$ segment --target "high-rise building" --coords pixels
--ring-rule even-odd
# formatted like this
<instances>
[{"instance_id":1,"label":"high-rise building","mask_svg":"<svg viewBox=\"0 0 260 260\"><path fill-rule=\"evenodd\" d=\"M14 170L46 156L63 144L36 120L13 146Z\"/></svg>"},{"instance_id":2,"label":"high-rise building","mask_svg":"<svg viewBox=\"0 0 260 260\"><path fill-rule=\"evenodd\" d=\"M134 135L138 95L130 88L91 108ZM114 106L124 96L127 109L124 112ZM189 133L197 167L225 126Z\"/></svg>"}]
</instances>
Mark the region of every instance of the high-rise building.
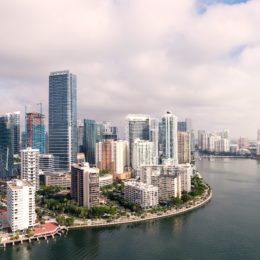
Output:
<instances>
[{"instance_id":1,"label":"high-rise building","mask_svg":"<svg viewBox=\"0 0 260 260\"><path fill-rule=\"evenodd\" d=\"M133 146L135 139L145 140L149 141L150 139L150 116L146 115L135 114L131 114L126 117L127 123L126 132L126 136L129 143L129 158L130 166L132 167Z\"/></svg>"},{"instance_id":2,"label":"high-rise building","mask_svg":"<svg viewBox=\"0 0 260 260\"><path fill-rule=\"evenodd\" d=\"M7 218L12 231L13 232L19 230L23 230L34 226L36 217L35 210L35 188L29 181L23 180L14 179L11 181L7 182Z\"/></svg>"},{"instance_id":3,"label":"high-rise building","mask_svg":"<svg viewBox=\"0 0 260 260\"><path fill-rule=\"evenodd\" d=\"M178 124L178 131L181 132L191 132L192 130L192 120L187 118L187 119L184 120L186 121L179 121Z\"/></svg>"},{"instance_id":4,"label":"high-rise building","mask_svg":"<svg viewBox=\"0 0 260 260\"><path fill-rule=\"evenodd\" d=\"M77 143L77 87L76 76L68 71L59 71L50 73L49 80L49 149L49 153L54 155L55 159L55 167L58 169L67 171L70 170L72 163L76 162L77 150L78 150Z\"/></svg>"},{"instance_id":5,"label":"high-rise building","mask_svg":"<svg viewBox=\"0 0 260 260\"><path fill-rule=\"evenodd\" d=\"M39 157L39 169L44 173L53 173L54 171L54 156L51 154L40 154Z\"/></svg>"},{"instance_id":6,"label":"high-rise building","mask_svg":"<svg viewBox=\"0 0 260 260\"><path fill-rule=\"evenodd\" d=\"M116 166L115 157L115 145L113 140L109 139L105 140L101 141L103 142L97 142L96 145L96 164L97 168L104 170L108 170L110 174L112 174L114 177L115 171L115 164Z\"/></svg>"},{"instance_id":7,"label":"high-rise building","mask_svg":"<svg viewBox=\"0 0 260 260\"><path fill-rule=\"evenodd\" d=\"M208 150L208 135L206 131L204 130L199 130L198 133L198 149L204 151Z\"/></svg>"},{"instance_id":8,"label":"high-rise building","mask_svg":"<svg viewBox=\"0 0 260 260\"><path fill-rule=\"evenodd\" d=\"M39 150L37 149L33 149L29 147L27 149L21 150L21 179L24 179L32 183L36 189L37 191L39 188Z\"/></svg>"},{"instance_id":9,"label":"high-rise building","mask_svg":"<svg viewBox=\"0 0 260 260\"><path fill-rule=\"evenodd\" d=\"M181 164L190 163L191 161L191 152L190 137L190 133L188 132L182 132L178 131L178 162Z\"/></svg>"},{"instance_id":10,"label":"high-rise building","mask_svg":"<svg viewBox=\"0 0 260 260\"><path fill-rule=\"evenodd\" d=\"M83 121L79 120L81 121L78 121L77 131L78 137L78 152L81 153L84 151L83 146L84 130L84 125Z\"/></svg>"},{"instance_id":11,"label":"high-rise building","mask_svg":"<svg viewBox=\"0 0 260 260\"><path fill-rule=\"evenodd\" d=\"M34 149L38 149L41 153L45 153L45 132L44 119L44 115L40 113L36 112L32 112L30 113L26 113L26 131L27 147L30 147Z\"/></svg>"},{"instance_id":12,"label":"high-rise building","mask_svg":"<svg viewBox=\"0 0 260 260\"><path fill-rule=\"evenodd\" d=\"M9 115L5 115L0 117L0 178L9 178L13 176L13 166L14 146L14 130L12 121L10 116Z\"/></svg>"},{"instance_id":13,"label":"high-rise building","mask_svg":"<svg viewBox=\"0 0 260 260\"><path fill-rule=\"evenodd\" d=\"M95 164L96 156L96 141L97 137L96 126L96 120L84 119L84 127L83 144L83 148L85 155L86 160L90 165L94 165Z\"/></svg>"},{"instance_id":14,"label":"high-rise building","mask_svg":"<svg viewBox=\"0 0 260 260\"><path fill-rule=\"evenodd\" d=\"M154 143L149 141L139 140L141 139L135 139L134 143L133 144L132 164L132 168L135 170L138 170L140 166L147 165L153 165L154 163L154 152L153 154L154 148L153 150Z\"/></svg>"},{"instance_id":15,"label":"high-rise building","mask_svg":"<svg viewBox=\"0 0 260 260\"><path fill-rule=\"evenodd\" d=\"M257 142L260 142L260 129L258 129L257 132Z\"/></svg>"},{"instance_id":16,"label":"high-rise building","mask_svg":"<svg viewBox=\"0 0 260 260\"><path fill-rule=\"evenodd\" d=\"M80 164L73 164L72 166L71 179L71 195L73 199L77 201L80 205L89 208L99 204L99 194L100 190L99 183L99 169L97 168L91 168L88 163L82 163Z\"/></svg>"},{"instance_id":17,"label":"high-rise building","mask_svg":"<svg viewBox=\"0 0 260 260\"><path fill-rule=\"evenodd\" d=\"M150 120L150 141L153 142L153 154L154 160L153 158L154 164L158 164L159 160L159 123L158 119L154 119L154 118Z\"/></svg>"},{"instance_id":18,"label":"high-rise building","mask_svg":"<svg viewBox=\"0 0 260 260\"><path fill-rule=\"evenodd\" d=\"M115 150L116 166L115 170L116 176L123 175L128 172L129 163L128 160L128 152L129 148L128 141L124 140L117 140L119 141L115 141Z\"/></svg>"},{"instance_id":19,"label":"high-rise building","mask_svg":"<svg viewBox=\"0 0 260 260\"><path fill-rule=\"evenodd\" d=\"M163 116L162 121L162 142L163 158L172 160L173 164L178 164L178 150L177 127L177 123L178 121L176 116L171 112L168 112Z\"/></svg>"},{"instance_id":20,"label":"high-rise building","mask_svg":"<svg viewBox=\"0 0 260 260\"><path fill-rule=\"evenodd\" d=\"M97 123L96 127L97 137L97 142L101 142L101 141L109 139L112 140L117 140L118 136L117 138L118 129L117 127L112 125L111 122L103 121L105 122Z\"/></svg>"},{"instance_id":21,"label":"high-rise building","mask_svg":"<svg viewBox=\"0 0 260 260\"><path fill-rule=\"evenodd\" d=\"M158 187L135 181L126 181L124 187L124 196L125 200L131 203L135 203L141 207L142 208L152 208L158 206L159 201L158 192Z\"/></svg>"},{"instance_id":22,"label":"high-rise building","mask_svg":"<svg viewBox=\"0 0 260 260\"><path fill-rule=\"evenodd\" d=\"M239 148L242 149L248 149L249 147L249 139L246 137L240 137L238 141Z\"/></svg>"},{"instance_id":23,"label":"high-rise building","mask_svg":"<svg viewBox=\"0 0 260 260\"><path fill-rule=\"evenodd\" d=\"M19 112L9 113L6 115L10 118L13 130L13 151L14 155L16 155L20 153L20 112L18 111Z\"/></svg>"}]
</instances>

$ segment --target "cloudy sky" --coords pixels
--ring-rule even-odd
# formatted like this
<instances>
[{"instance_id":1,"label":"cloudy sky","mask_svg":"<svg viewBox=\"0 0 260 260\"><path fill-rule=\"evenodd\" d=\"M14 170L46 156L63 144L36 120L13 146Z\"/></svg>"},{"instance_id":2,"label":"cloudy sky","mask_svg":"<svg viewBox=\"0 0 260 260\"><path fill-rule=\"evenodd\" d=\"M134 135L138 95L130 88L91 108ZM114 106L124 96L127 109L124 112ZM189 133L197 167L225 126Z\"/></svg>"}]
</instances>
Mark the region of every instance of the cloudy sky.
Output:
<instances>
[{"instance_id":1,"label":"cloudy sky","mask_svg":"<svg viewBox=\"0 0 260 260\"><path fill-rule=\"evenodd\" d=\"M233 136L247 135L253 139L256 134L256 129L260 127L260 36L259 30L260 20L260 0L247 1L237 0L73 0L46 0L42 1L28 0L0 1L0 94L1 100L0 113L23 110L25 104L33 106L42 101L46 113L48 105L48 76L50 71L69 69L78 76L78 117L100 120L111 120L122 127L126 113L148 113L159 118L167 110L171 110L181 119L188 117L193 119L195 129L217 130L229 127Z\"/></svg>"}]
</instances>

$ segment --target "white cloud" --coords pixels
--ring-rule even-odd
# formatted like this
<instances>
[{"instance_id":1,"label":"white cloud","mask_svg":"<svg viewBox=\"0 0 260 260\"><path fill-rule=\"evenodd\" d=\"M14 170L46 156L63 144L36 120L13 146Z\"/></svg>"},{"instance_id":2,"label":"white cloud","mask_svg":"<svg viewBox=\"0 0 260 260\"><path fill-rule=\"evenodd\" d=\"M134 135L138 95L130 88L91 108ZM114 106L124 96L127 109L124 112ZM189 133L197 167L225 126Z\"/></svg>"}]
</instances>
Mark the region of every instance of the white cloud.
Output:
<instances>
[{"instance_id":1,"label":"white cloud","mask_svg":"<svg viewBox=\"0 0 260 260\"><path fill-rule=\"evenodd\" d=\"M259 85L260 81L259 67L260 55L258 24L260 24L260 1L252 0L245 4L233 5L210 5L204 14L198 14L195 0L174 1L170 0L104 0L50 1L15 0L0 2L0 94L3 100L9 100L0 106L0 113L20 109L26 104L43 101L47 112L48 76L50 71L69 69L78 76L78 108L80 117L90 117L99 120L113 120L118 124L123 124L125 114L132 112L150 113L158 117L167 109L173 110L180 118L189 117L193 119L195 127L213 129L229 127L234 136L247 135L254 137L257 128L260 128L258 105L260 97Z\"/></svg>"}]
</instances>

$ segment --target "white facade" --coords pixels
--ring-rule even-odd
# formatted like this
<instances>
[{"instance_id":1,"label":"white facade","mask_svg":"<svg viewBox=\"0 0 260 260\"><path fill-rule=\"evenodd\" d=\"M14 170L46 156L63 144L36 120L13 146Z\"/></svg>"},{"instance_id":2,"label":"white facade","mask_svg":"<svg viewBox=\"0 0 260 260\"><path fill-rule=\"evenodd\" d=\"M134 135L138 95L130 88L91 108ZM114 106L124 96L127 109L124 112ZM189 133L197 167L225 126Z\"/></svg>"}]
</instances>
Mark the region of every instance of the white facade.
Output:
<instances>
[{"instance_id":1,"label":"white facade","mask_svg":"<svg viewBox=\"0 0 260 260\"><path fill-rule=\"evenodd\" d=\"M107 186L113 184L113 176L111 174L107 174L107 175L100 177L99 178L99 186L102 187Z\"/></svg>"},{"instance_id":2,"label":"white facade","mask_svg":"<svg viewBox=\"0 0 260 260\"><path fill-rule=\"evenodd\" d=\"M258 141L257 144L257 148L256 155L258 155L259 157L260 153L260 141Z\"/></svg>"},{"instance_id":3,"label":"white facade","mask_svg":"<svg viewBox=\"0 0 260 260\"><path fill-rule=\"evenodd\" d=\"M199 149L204 151L220 153L224 152L228 152L230 151L229 134L229 130L225 130L217 134L215 133L208 133L203 130L199 130L198 133L198 143Z\"/></svg>"},{"instance_id":4,"label":"white facade","mask_svg":"<svg viewBox=\"0 0 260 260\"><path fill-rule=\"evenodd\" d=\"M159 120L154 118L150 120L150 141L153 142L153 160L155 165L158 164L159 156Z\"/></svg>"},{"instance_id":5,"label":"white facade","mask_svg":"<svg viewBox=\"0 0 260 260\"><path fill-rule=\"evenodd\" d=\"M150 208L155 207L157 206L159 201L158 192L158 187L135 181L127 181L126 183L125 181L124 192L124 199L131 203L135 203L141 207L142 208Z\"/></svg>"},{"instance_id":6,"label":"white facade","mask_svg":"<svg viewBox=\"0 0 260 260\"><path fill-rule=\"evenodd\" d=\"M143 165L153 165L154 159L154 155L153 151L154 143L149 141L139 140L141 139L135 139L134 143L133 144L133 149L132 166L134 170L138 170L139 167Z\"/></svg>"},{"instance_id":7,"label":"white facade","mask_svg":"<svg viewBox=\"0 0 260 260\"><path fill-rule=\"evenodd\" d=\"M36 190L40 189L39 188L39 151L38 149L26 148L28 149L21 150L21 178L26 180L30 182L35 186Z\"/></svg>"},{"instance_id":8,"label":"white facade","mask_svg":"<svg viewBox=\"0 0 260 260\"><path fill-rule=\"evenodd\" d=\"M140 178L141 182L158 187L159 197L160 200L167 200L173 197L181 197L183 191L191 192L191 184L192 168L190 164L184 164L183 165L179 165L175 166L171 165L144 166L140 167Z\"/></svg>"},{"instance_id":9,"label":"white facade","mask_svg":"<svg viewBox=\"0 0 260 260\"><path fill-rule=\"evenodd\" d=\"M129 146L128 141L124 140L119 140L114 142L115 148L115 160L116 162L115 173L118 174L124 173L126 168L129 166L128 159Z\"/></svg>"},{"instance_id":10,"label":"white facade","mask_svg":"<svg viewBox=\"0 0 260 260\"><path fill-rule=\"evenodd\" d=\"M7 182L7 215L8 221L13 233L17 230L23 230L34 226L36 217L35 212L35 187L29 181L23 180L14 179L14 180Z\"/></svg>"},{"instance_id":11,"label":"white facade","mask_svg":"<svg viewBox=\"0 0 260 260\"><path fill-rule=\"evenodd\" d=\"M260 142L260 129L258 129L257 132L257 142Z\"/></svg>"}]
</instances>

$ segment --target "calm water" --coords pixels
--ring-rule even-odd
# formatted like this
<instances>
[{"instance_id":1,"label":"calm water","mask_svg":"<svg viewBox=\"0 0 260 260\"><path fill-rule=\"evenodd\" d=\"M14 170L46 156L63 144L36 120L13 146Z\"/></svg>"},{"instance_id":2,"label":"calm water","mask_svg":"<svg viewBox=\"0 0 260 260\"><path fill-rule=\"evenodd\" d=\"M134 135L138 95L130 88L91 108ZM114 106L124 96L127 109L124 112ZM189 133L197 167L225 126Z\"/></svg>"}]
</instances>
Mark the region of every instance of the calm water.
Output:
<instances>
[{"instance_id":1,"label":"calm water","mask_svg":"<svg viewBox=\"0 0 260 260\"><path fill-rule=\"evenodd\" d=\"M43 241L29 245L9 247L4 251L0 249L0 259L34 259L38 260L45 259L121 259L183 259L188 260L195 259L203 260L226 259L231 260L260 259L260 164L253 160L225 160L210 161L204 160L199 162L198 167L204 177L212 187L214 192L212 201L204 207L181 216L150 222L103 229L89 229L72 231L66 236L55 240Z\"/></svg>"}]
</instances>

